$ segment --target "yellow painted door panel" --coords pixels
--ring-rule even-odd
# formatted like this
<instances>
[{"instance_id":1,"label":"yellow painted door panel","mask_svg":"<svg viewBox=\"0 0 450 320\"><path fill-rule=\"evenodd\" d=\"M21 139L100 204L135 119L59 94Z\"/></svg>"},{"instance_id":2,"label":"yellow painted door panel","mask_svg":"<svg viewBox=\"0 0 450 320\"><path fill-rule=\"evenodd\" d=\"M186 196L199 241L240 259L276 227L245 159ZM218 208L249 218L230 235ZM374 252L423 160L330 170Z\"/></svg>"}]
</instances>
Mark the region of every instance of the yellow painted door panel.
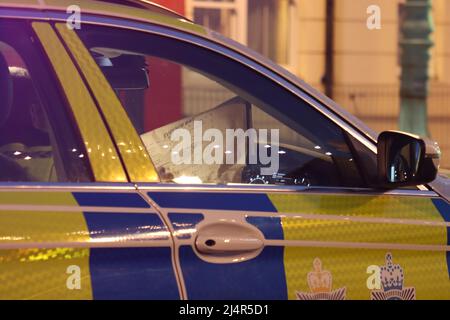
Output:
<instances>
[{"instance_id":1,"label":"yellow painted door panel","mask_svg":"<svg viewBox=\"0 0 450 320\"><path fill-rule=\"evenodd\" d=\"M450 283L448 265L448 253L449 247L447 235L450 224L446 219L450 211L450 205L441 199L417 196L325 194L270 194L270 199L281 217L281 223L286 244L284 258L288 295L290 299L450 299Z\"/></svg>"}]
</instances>

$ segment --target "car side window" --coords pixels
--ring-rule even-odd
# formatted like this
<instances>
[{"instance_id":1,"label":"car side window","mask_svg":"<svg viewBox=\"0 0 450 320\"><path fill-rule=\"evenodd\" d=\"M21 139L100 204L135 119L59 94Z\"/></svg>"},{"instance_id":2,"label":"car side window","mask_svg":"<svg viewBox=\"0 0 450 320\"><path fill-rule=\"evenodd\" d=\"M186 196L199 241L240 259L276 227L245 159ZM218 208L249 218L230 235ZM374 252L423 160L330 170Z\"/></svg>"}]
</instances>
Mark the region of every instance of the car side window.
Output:
<instances>
[{"instance_id":1,"label":"car side window","mask_svg":"<svg viewBox=\"0 0 450 320\"><path fill-rule=\"evenodd\" d=\"M44 67L45 61L36 61L37 46L28 42L30 35L20 28L25 25L0 21L0 96L2 100L0 106L0 181L37 182L90 181L90 174L85 160L79 157L81 148L77 140L69 131L71 126L68 119L58 118L59 127L51 125L55 120L48 116L49 112L56 109L48 110L46 102L51 101L52 108L60 108L51 115L57 118L65 107L54 96L37 89L36 82L51 88L51 82L42 81L43 71L39 70L37 79L32 72L28 65Z\"/></svg>"},{"instance_id":2,"label":"car side window","mask_svg":"<svg viewBox=\"0 0 450 320\"><path fill-rule=\"evenodd\" d=\"M277 84L239 63L213 52L190 44L160 36L125 30L85 25L77 32L117 94L145 145L162 181L179 183L300 185L307 186L342 186L361 187L363 183L346 137L342 130L311 107Z\"/></svg>"}]
</instances>

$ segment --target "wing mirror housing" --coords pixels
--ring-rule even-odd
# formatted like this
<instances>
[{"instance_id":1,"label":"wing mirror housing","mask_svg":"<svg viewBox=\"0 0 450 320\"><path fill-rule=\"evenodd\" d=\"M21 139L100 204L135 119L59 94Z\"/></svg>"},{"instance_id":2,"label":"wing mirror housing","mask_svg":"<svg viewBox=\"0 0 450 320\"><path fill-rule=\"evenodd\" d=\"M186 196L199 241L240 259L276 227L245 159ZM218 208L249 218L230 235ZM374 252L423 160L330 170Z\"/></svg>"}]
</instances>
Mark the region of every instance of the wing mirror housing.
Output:
<instances>
[{"instance_id":1,"label":"wing mirror housing","mask_svg":"<svg viewBox=\"0 0 450 320\"><path fill-rule=\"evenodd\" d=\"M385 131L380 134L378 140L378 154L377 158L378 164L378 182L381 187L388 189L426 184L435 180L439 168L440 152L438 144L426 138L422 138L416 135L397 131Z\"/></svg>"}]
</instances>

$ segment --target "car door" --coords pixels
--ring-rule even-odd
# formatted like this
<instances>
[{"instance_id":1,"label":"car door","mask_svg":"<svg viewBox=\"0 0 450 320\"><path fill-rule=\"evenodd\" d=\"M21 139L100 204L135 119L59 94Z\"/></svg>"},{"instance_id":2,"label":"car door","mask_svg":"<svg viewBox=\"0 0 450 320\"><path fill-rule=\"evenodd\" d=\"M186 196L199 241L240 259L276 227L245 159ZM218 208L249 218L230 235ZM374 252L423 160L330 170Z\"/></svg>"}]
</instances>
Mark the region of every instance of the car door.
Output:
<instances>
[{"instance_id":1,"label":"car door","mask_svg":"<svg viewBox=\"0 0 450 320\"><path fill-rule=\"evenodd\" d=\"M449 205L431 192L415 193L392 192L386 195L375 193L332 190L328 192L295 190L283 191L252 187L248 188L225 187L221 188L201 187L146 186L141 188L171 221L177 238L178 256L188 297L194 299L230 299L234 298L251 299L298 299L302 300L325 299L335 300L348 299L447 299L449 282L448 263L448 241L447 237Z\"/></svg>"},{"instance_id":2,"label":"car door","mask_svg":"<svg viewBox=\"0 0 450 320\"><path fill-rule=\"evenodd\" d=\"M127 173L94 101L71 59L51 25L46 22L4 19L0 20L0 81L2 117L0 125L0 299L179 299L180 293L172 260L173 241L165 223L152 205L136 191L135 185L129 183Z\"/></svg>"},{"instance_id":3,"label":"car door","mask_svg":"<svg viewBox=\"0 0 450 320\"><path fill-rule=\"evenodd\" d=\"M301 90L248 57L206 38L170 28L135 22L131 27L127 21L114 20L115 27L95 26L96 18L86 19L77 34L67 32L62 25L56 27L72 51L83 42L89 54L75 58L84 74L98 68L114 90L146 147L162 182L146 183L135 179L140 193L162 214L175 240L175 260L184 297L190 299L331 299L444 299L449 297L448 242L449 204L430 190L409 189L384 192L370 188L368 180L376 168L376 146L360 132L306 95ZM124 88L116 77L121 74L141 80L138 70L147 69L149 81L138 86Z\"/></svg>"}]
</instances>

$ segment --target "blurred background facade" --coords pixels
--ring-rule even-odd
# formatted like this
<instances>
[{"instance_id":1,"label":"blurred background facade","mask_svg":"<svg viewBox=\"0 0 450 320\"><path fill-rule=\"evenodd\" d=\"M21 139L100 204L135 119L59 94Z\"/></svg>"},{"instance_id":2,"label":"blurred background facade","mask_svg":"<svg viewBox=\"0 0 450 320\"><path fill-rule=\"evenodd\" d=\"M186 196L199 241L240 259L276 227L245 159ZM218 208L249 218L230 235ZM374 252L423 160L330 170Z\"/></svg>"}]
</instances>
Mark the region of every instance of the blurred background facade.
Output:
<instances>
[{"instance_id":1,"label":"blurred background facade","mask_svg":"<svg viewBox=\"0 0 450 320\"><path fill-rule=\"evenodd\" d=\"M400 102L401 49L399 45L405 0L153 0L188 17L196 22L221 33L246 45L268 57L332 98L349 111L378 131L398 128L398 121ZM430 90L428 100L428 121L431 137L439 142L443 153L442 167L450 169L450 17L446 13L450 12L450 0L432 0L432 13L435 29L432 36L434 44L429 68L430 82ZM190 114L199 101L207 99L220 101L225 93L220 92L220 88L203 89L201 82L184 80L185 86L192 84L192 88L186 88L191 102L184 105L185 113ZM370 15L366 9L373 4L381 8L381 29L368 30L367 21Z\"/></svg>"}]
</instances>

